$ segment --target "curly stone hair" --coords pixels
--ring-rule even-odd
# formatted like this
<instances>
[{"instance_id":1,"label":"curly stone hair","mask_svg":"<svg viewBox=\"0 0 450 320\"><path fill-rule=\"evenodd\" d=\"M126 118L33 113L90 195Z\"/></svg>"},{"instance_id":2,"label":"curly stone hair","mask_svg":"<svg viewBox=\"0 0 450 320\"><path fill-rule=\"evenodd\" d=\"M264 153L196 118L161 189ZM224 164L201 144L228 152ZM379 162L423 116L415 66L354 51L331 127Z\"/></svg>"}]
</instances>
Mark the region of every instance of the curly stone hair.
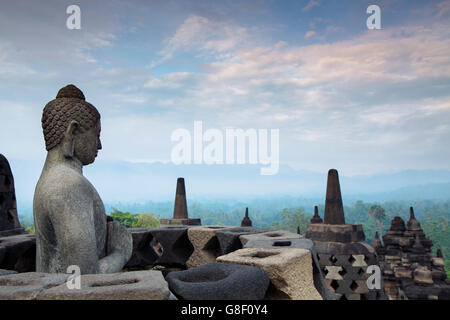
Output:
<instances>
[{"instance_id":1,"label":"curly stone hair","mask_svg":"<svg viewBox=\"0 0 450 320\"><path fill-rule=\"evenodd\" d=\"M72 119L80 123L80 128L82 132L95 126L100 119L100 115L97 109L91 104L85 101L85 97L82 91L72 84L60 89L55 99L49 102L44 108L42 118L42 125L46 146L46 150L48 151L60 144L68 125Z\"/></svg>"}]
</instances>

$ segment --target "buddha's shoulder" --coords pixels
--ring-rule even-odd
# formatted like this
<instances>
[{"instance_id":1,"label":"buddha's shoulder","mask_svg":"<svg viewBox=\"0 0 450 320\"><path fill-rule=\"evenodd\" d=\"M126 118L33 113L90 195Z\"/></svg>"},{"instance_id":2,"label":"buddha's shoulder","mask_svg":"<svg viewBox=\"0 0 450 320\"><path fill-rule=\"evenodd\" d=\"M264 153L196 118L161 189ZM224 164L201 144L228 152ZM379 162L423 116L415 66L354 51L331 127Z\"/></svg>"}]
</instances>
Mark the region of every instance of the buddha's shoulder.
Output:
<instances>
[{"instance_id":1,"label":"buddha's shoulder","mask_svg":"<svg viewBox=\"0 0 450 320\"><path fill-rule=\"evenodd\" d=\"M48 170L42 175L38 184L38 188L50 191L53 193L58 193L72 190L76 189L79 193L81 191L92 192L92 186L86 178L81 174L75 170L63 165L58 165L60 166L55 166Z\"/></svg>"}]
</instances>

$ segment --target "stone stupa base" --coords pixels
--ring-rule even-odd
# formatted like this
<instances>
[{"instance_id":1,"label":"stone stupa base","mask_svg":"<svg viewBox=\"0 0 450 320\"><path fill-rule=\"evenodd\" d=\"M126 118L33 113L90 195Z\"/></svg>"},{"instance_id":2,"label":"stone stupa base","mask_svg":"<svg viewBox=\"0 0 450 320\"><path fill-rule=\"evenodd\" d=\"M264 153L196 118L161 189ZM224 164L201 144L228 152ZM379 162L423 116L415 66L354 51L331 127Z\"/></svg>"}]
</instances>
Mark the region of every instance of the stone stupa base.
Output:
<instances>
[{"instance_id":1,"label":"stone stupa base","mask_svg":"<svg viewBox=\"0 0 450 320\"><path fill-rule=\"evenodd\" d=\"M314 241L323 241L340 242L344 243L364 241L365 237L363 230L362 225L358 224L339 224L341 225L333 224L310 224L307 229L305 237L310 239Z\"/></svg>"},{"instance_id":2,"label":"stone stupa base","mask_svg":"<svg viewBox=\"0 0 450 320\"><path fill-rule=\"evenodd\" d=\"M173 218L171 219L160 219L160 225L161 227L174 226L197 226L201 225L201 219L197 218L191 219L193 218L187 218L177 219Z\"/></svg>"}]
</instances>

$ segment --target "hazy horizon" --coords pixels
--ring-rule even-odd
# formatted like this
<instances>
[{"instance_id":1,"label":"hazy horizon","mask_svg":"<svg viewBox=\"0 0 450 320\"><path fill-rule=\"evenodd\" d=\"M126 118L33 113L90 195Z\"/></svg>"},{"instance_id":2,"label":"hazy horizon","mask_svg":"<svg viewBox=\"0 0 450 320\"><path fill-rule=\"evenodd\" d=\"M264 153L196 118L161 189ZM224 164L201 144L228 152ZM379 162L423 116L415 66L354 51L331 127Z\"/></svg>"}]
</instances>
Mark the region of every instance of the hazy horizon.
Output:
<instances>
[{"instance_id":1,"label":"hazy horizon","mask_svg":"<svg viewBox=\"0 0 450 320\"><path fill-rule=\"evenodd\" d=\"M288 166L281 166L279 174L271 176L260 176L258 167L248 165L237 166L199 165L176 165L169 163L131 163L123 161L100 161L84 168L84 174L96 188L107 207L119 203L126 205L150 202L160 203L173 202L177 177L184 177L188 201L197 201L201 202L216 201L225 202L252 201L256 199L277 199L284 198L314 200L316 204L324 203L327 180L327 173L293 169ZM361 175L348 177L340 173L340 180L343 202L349 204L357 200L376 202L394 200L412 202L420 200L450 200L450 171L426 170L406 170L399 172L365 176ZM14 176L18 208L30 212L35 185L40 175L42 164L32 160L24 161L13 160L10 163Z\"/></svg>"}]
</instances>

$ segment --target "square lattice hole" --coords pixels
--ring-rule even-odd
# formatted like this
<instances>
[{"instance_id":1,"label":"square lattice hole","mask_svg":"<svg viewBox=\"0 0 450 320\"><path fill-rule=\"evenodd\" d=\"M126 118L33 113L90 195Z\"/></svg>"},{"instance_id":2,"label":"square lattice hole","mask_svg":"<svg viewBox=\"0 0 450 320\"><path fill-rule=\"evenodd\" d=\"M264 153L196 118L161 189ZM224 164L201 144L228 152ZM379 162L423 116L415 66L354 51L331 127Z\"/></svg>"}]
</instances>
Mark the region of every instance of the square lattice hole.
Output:
<instances>
[{"instance_id":1,"label":"square lattice hole","mask_svg":"<svg viewBox=\"0 0 450 320\"><path fill-rule=\"evenodd\" d=\"M330 284L331 287L336 291L339 286L339 284L337 280L332 280Z\"/></svg>"},{"instance_id":2,"label":"square lattice hole","mask_svg":"<svg viewBox=\"0 0 450 320\"><path fill-rule=\"evenodd\" d=\"M353 292L354 291L358 288L358 284L354 281L353 280L350 286L350 288Z\"/></svg>"},{"instance_id":3,"label":"square lattice hole","mask_svg":"<svg viewBox=\"0 0 450 320\"><path fill-rule=\"evenodd\" d=\"M340 267L343 269L338 272L340 276L341 275L343 278L347 273L347 272L345 268L344 267Z\"/></svg>"}]
</instances>

